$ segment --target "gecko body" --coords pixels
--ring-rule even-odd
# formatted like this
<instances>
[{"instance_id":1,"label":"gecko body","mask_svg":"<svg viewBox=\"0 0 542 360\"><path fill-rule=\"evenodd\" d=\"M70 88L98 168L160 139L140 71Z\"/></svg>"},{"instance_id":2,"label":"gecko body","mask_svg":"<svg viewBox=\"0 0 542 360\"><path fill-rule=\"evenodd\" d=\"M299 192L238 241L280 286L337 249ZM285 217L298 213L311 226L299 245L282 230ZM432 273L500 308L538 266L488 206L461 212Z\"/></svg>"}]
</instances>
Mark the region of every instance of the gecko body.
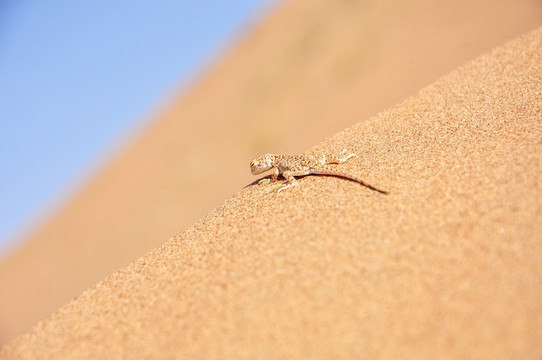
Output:
<instances>
[{"instance_id":1,"label":"gecko body","mask_svg":"<svg viewBox=\"0 0 542 360\"><path fill-rule=\"evenodd\" d=\"M357 155L343 150L338 156L322 155L318 158L311 155L285 155L265 154L253 160L250 164L252 174L257 175L272 169L271 179L263 179L259 183L270 182L276 182L279 176L285 177L287 183L278 190L279 192L286 189L297 185L296 176L316 175L333 176L342 178L354 181L372 190L385 194L389 192L377 188L369 184L357 177L341 172L335 170L330 164L340 164Z\"/></svg>"}]
</instances>

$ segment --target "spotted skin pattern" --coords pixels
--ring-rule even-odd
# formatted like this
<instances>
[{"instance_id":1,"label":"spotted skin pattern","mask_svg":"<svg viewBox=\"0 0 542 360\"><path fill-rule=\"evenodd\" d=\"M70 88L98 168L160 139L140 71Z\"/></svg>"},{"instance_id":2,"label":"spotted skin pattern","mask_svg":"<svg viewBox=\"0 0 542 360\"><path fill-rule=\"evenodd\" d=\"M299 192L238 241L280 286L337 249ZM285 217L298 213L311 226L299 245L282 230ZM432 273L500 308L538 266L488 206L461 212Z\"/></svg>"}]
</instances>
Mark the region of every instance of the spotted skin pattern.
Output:
<instances>
[{"instance_id":1,"label":"spotted skin pattern","mask_svg":"<svg viewBox=\"0 0 542 360\"><path fill-rule=\"evenodd\" d=\"M279 176L285 177L287 183L278 190L279 192L288 188L299 185L295 177L310 175L334 176L354 181L370 189L383 194L388 194L388 192L374 187L361 179L351 175L336 171L330 164L340 164L357 155L354 153L348 153L345 148L338 156L328 155L323 154L318 158L311 155L284 155L266 154L256 158L250 163L251 173L257 175L272 169L271 179L262 179L259 183L264 183L269 182L273 183L277 181Z\"/></svg>"}]
</instances>

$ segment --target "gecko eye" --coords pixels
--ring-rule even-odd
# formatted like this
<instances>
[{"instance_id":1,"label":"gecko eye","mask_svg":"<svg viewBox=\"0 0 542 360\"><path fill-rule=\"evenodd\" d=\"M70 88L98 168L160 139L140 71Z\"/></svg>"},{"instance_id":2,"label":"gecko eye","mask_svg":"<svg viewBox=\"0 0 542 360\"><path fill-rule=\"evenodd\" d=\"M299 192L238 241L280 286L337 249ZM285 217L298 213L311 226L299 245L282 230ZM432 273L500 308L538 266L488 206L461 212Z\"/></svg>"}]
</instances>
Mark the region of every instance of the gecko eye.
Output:
<instances>
[{"instance_id":1,"label":"gecko eye","mask_svg":"<svg viewBox=\"0 0 542 360\"><path fill-rule=\"evenodd\" d=\"M253 160L250 164L251 172L254 173L254 172L257 168L259 164L257 161L258 160Z\"/></svg>"}]
</instances>

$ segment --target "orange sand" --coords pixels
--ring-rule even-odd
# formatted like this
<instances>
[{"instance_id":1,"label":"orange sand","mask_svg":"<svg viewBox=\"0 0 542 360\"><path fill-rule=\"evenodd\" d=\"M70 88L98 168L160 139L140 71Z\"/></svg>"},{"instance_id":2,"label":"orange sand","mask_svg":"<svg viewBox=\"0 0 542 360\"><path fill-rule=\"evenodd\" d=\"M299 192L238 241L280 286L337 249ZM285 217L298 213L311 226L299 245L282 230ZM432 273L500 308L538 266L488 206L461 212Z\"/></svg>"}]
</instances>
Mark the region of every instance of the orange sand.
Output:
<instances>
[{"instance_id":1,"label":"orange sand","mask_svg":"<svg viewBox=\"0 0 542 360\"><path fill-rule=\"evenodd\" d=\"M542 344L542 211L542 28L496 49L443 78L397 106L357 124L314 147L314 151L348 148L361 155L341 168L391 192L387 197L351 182L329 177L307 177L300 180L300 186L278 193L266 185L245 188L187 230L95 286L4 348L1 359L188 358L192 359L363 358L449 359L468 358L501 359L541 359Z\"/></svg>"},{"instance_id":2,"label":"orange sand","mask_svg":"<svg viewBox=\"0 0 542 360\"><path fill-rule=\"evenodd\" d=\"M0 345L21 334L92 285L141 256L206 214L252 180L247 167L251 158L265 152L298 153L346 127L359 122L401 101L467 61L513 38L542 25L542 7L539 0L419 0L404 2L392 0L358 1L306 0L302 1L286 1L253 28L185 94L174 98L169 107L158 115L155 122L132 142L72 198L27 237L27 243L0 264ZM374 164L367 163L358 175L368 175L375 185L395 187L403 175L396 178L393 167L376 177ZM423 182L423 178L409 183L409 188ZM401 153L407 162L410 154ZM360 147L360 151L373 149Z\"/></svg>"}]
</instances>

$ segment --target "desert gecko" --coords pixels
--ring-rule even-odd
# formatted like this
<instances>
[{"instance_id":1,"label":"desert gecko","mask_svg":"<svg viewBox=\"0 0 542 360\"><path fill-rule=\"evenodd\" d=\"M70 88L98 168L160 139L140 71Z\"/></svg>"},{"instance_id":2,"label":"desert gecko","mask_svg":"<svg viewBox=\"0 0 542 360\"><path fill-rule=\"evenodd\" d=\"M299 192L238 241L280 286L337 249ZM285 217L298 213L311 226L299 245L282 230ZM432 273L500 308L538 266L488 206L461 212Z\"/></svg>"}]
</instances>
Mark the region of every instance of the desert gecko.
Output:
<instances>
[{"instance_id":1,"label":"desert gecko","mask_svg":"<svg viewBox=\"0 0 542 360\"><path fill-rule=\"evenodd\" d=\"M296 176L317 175L334 176L343 178L357 182L373 190L385 194L389 192L378 189L358 178L335 170L328 164L340 164L357 155L354 153L348 153L345 148L338 156L327 156L324 154L317 158L310 155L282 155L266 154L256 158L250 163L251 173L257 175L272 169L271 179L263 179L258 183L272 182L276 182L280 174L286 179L287 184L279 189L279 192L283 190L297 185Z\"/></svg>"}]
</instances>

